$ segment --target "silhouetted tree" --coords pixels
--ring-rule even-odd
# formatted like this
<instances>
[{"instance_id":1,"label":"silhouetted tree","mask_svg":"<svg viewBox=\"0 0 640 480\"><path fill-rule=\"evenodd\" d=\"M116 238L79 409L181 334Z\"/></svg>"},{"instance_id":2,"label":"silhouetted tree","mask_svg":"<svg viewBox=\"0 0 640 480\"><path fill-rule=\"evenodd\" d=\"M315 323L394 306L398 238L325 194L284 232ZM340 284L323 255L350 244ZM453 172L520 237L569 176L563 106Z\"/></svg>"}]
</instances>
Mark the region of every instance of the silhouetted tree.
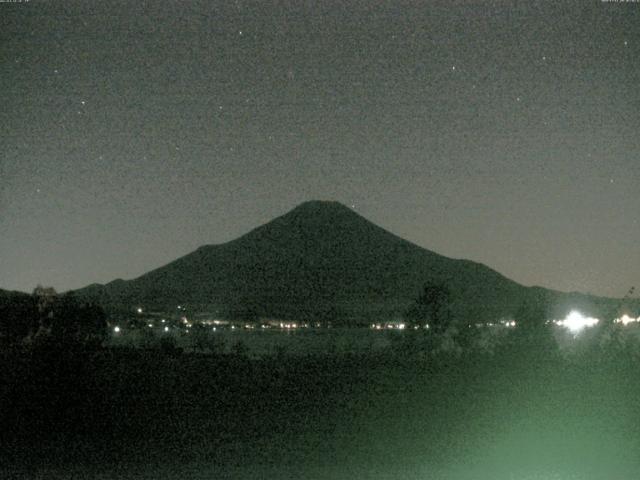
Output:
<instances>
[{"instance_id":1,"label":"silhouetted tree","mask_svg":"<svg viewBox=\"0 0 640 480\"><path fill-rule=\"evenodd\" d=\"M447 330L451 323L450 303L451 299L450 290L444 283L428 282L423 286L423 291L406 313L405 317L410 326L426 327L428 325L430 330L435 333L441 333Z\"/></svg>"},{"instance_id":2,"label":"silhouetted tree","mask_svg":"<svg viewBox=\"0 0 640 480\"><path fill-rule=\"evenodd\" d=\"M39 317L37 307L33 296L27 294L17 293L10 293L0 298L0 339L6 343L13 344L21 342L30 335L37 331L39 324Z\"/></svg>"},{"instance_id":3,"label":"silhouetted tree","mask_svg":"<svg viewBox=\"0 0 640 480\"><path fill-rule=\"evenodd\" d=\"M106 339L107 331L106 315L102 308L96 305L80 303L73 295L69 294L57 298L51 305L51 313L47 317L50 322L50 328L52 339L59 344L73 344L79 346L98 346Z\"/></svg>"},{"instance_id":4,"label":"silhouetted tree","mask_svg":"<svg viewBox=\"0 0 640 480\"><path fill-rule=\"evenodd\" d=\"M514 315L517 329L523 332L534 332L539 331L545 327L545 323L548 319L547 304L541 299L524 300Z\"/></svg>"},{"instance_id":5,"label":"silhouetted tree","mask_svg":"<svg viewBox=\"0 0 640 480\"><path fill-rule=\"evenodd\" d=\"M521 303L514 316L516 327L511 333L510 338L513 345L519 349L524 348L530 348L540 353L556 349L557 345L553 337L552 328L551 324L547 323L549 320L549 305L547 299L540 297L527 299Z\"/></svg>"},{"instance_id":6,"label":"silhouetted tree","mask_svg":"<svg viewBox=\"0 0 640 480\"><path fill-rule=\"evenodd\" d=\"M37 286L32 295L22 294L11 295L9 299L0 299L0 335L7 341L11 343L22 343L35 346L42 345L54 346L52 345L96 346L100 345L106 337L107 333L106 315L100 306L89 304L83 304L71 295L58 295L54 289Z\"/></svg>"}]
</instances>

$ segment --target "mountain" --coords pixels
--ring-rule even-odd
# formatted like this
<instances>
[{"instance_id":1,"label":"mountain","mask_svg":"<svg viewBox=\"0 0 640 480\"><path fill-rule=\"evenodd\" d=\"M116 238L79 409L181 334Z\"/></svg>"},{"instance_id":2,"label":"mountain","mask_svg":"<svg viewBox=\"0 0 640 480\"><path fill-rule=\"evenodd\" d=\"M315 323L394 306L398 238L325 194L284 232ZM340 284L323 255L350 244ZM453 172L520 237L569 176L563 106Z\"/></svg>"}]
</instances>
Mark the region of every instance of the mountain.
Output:
<instances>
[{"instance_id":1,"label":"mountain","mask_svg":"<svg viewBox=\"0 0 640 480\"><path fill-rule=\"evenodd\" d=\"M181 258L132 280L116 280L105 285L93 284L74 293L109 308L130 308L140 304L149 309L175 309L177 305L188 305L191 310L207 311L234 318L262 317L329 320L356 324L401 316L419 294L424 284L430 281L446 283L452 293L452 313L474 321L495 320L513 316L525 305L543 305L561 309L577 304L591 310L608 300L579 294L565 294L537 287L525 287L476 262L448 258L410 243L375 225L340 203L313 201L302 204L286 214L228 243L204 246Z\"/></svg>"}]
</instances>

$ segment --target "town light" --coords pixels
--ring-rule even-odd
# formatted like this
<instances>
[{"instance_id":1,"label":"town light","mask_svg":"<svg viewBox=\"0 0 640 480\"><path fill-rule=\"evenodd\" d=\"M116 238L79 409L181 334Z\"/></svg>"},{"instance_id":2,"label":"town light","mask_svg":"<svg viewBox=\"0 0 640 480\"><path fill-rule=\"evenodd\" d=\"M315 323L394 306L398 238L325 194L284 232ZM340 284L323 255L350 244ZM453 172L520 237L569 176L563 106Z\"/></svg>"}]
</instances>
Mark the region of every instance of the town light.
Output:
<instances>
[{"instance_id":1,"label":"town light","mask_svg":"<svg viewBox=\"0 0 640 480\"><path fill-rule=\"evenodd\" d=\"M587 317L583 316L580 312L576 311L571 311L565 319L556 321L556 325L562 326L566 328L572 332L572 333L577 334L581 331L586 328L595 326L600 320L596 318Z\"/></svg>"},{"instance_id":2,"label":"town light","mask_svg":"<svg viewBox=\"0 0 640 480\"><path fill-rule=\"evenodd\" d=\"M117 333L119 333L121 330L119 326L115 326L114 328L114 332Z\"/></svg>"},{"instance_id":3,"label":"town light","mask_svg":"<svg viewBox=\"0 0 640 480\"><path fill-rule=\"evenodd\" d=\"M630 317L630 316L626 314L621 317L615 320L615 323L621 323L625 326L629 324L630 323L640 322L640 317L636 318Z\"/></svg>"}]
</instances>

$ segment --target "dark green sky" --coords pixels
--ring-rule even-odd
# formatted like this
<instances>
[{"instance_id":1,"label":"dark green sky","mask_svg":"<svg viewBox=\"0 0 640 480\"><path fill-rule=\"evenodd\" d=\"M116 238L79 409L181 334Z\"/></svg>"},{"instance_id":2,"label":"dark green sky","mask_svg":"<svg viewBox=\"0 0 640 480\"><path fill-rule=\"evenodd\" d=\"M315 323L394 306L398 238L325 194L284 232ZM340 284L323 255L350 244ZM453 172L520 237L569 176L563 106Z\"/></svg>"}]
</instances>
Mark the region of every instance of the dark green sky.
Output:
<instances>
[{"instance_id":1,"label":"dark green sky","mask_svg":"<svg viewBox=\"0 0 640 480\"><path fill-rule=\"evenodd\" d=\"M621 296L639 279L640 250L640 4L588 1L536 2L264 1L96 2L31 0L23 3L0 3L0 122L0 288L30 290L38 283L51 284L60 290L139 275L205 244L226 242L310 199L336 199L396 234L441 254L479 261L524 284Z\"/></svg>"}]
</instances>

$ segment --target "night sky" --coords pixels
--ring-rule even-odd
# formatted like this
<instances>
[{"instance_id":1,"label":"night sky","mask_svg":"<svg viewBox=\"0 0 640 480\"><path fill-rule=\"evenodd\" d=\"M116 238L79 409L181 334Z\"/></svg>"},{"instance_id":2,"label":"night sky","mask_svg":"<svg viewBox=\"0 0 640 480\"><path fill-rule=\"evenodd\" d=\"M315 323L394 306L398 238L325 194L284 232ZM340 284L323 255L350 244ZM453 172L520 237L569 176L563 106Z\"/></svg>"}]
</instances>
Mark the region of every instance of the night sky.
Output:
<instances>
[{"instance_id":1,"label":"night sky","mask_svg":"<svg viewBox=\"0 0 640 480\"><path fill-rule=\"evenodd\" d=\"M447 256L480 261L522 284L622 297L640 275L640 3L585 1L524 2L310 1L106 1L33 1L0 4L0 288L30 291L39 283L61 290L137 276L206 244L227 242L311 199L338 200L375 223L419 245Z\"/></svg>"}]
</instances>

